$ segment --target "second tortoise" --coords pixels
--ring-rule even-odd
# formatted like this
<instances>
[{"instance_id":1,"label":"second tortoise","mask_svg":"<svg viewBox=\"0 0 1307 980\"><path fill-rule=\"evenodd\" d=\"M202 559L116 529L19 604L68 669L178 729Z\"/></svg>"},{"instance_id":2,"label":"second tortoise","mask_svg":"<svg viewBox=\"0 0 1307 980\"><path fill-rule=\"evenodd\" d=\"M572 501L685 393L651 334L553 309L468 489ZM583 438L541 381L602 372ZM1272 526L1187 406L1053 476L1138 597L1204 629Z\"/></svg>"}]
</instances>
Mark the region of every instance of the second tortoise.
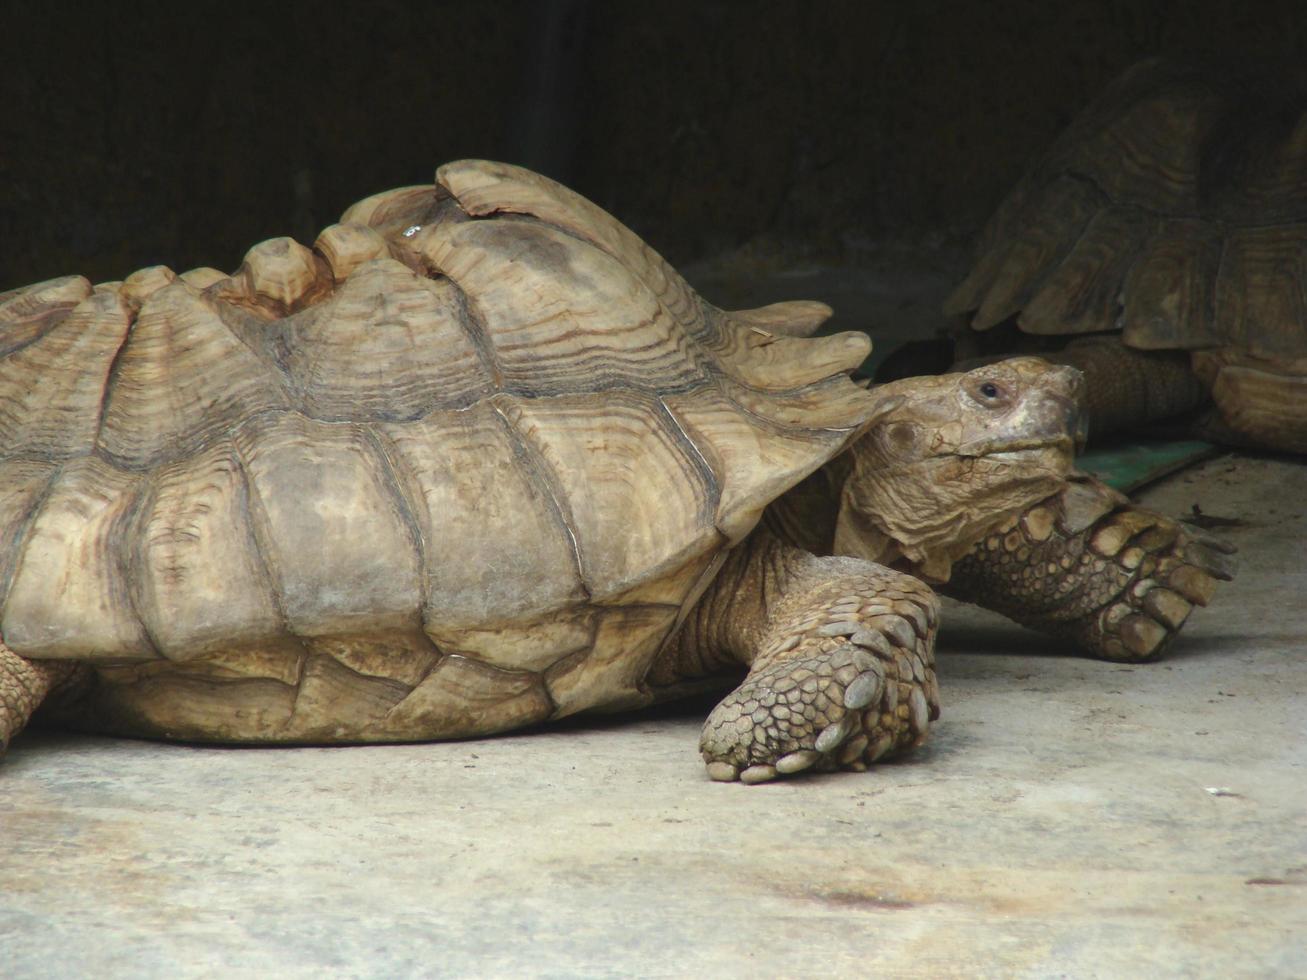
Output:
<instances>
[{"instance_id":1,"label":"second tortoise","mask_svg":"<svg viewBox=\"0 0 1307 980\"><path fill-rule=\"evenodd\" d=\"M1052 351L1069 338L1082 338L1050 356L1085 370L1094 432L1138 425L1210 404L1214 406L1201 431L1220 442L1307 453L1307 98L1292 88L1223 71L1153 59L1128 70L1076 119L1003 202L983 235L972 270L945 305L981 332L1013 323L1032 340L1023 349Z\"/></svg>"}]
</instances>

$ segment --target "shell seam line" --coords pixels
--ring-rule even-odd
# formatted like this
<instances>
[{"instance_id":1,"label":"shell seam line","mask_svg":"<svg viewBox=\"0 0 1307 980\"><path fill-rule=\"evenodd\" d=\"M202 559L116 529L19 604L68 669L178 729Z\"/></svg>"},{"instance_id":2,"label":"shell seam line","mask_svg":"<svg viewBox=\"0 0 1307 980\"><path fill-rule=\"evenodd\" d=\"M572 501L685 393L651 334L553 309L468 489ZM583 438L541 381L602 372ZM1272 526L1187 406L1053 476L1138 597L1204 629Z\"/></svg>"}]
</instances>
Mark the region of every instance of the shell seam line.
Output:
<instances>
[{"instance_id":1,"label":"shell seam line","mask_svg":"<svg viewBox=\"0 0 1307 980\"><path fill-rule=\"evenodd\" d=\"M418 613L418 622L423 634L427 635L425 612L431 590L428 560L428 544L422 523L418 518L415 502L411 500L405 488L415 480L405 467L404 479L400 474L401 461L396 454L392 454L393 442L386 436L368 425L361 427L365 441L379 459L381 480L396 502L400 515L410 534L416 551L420 592Z\"/></svg>"},{"instance_id":2,"label":"shell seam line","mask_svg":"<svg viewBox=\"0 0 1307 980\"><path fill-rule=\"evenodd\" d=\"M105 372L97 414L96 429L90 446L97 449L101 444L101 440L114 384L120 369L120 363L130 341L139 317L139 311L129 316L125 330ZM115 299L124 312L123 302L120 294L115 293Z\"/></svg>"},{"instance_id":3,"label":"shell seam line","mask_svg":"<svg viewBox=\"0 0 1307 980\"><path fill-rule=\"evenodd\" d=\"M51 322L45 324L37 334L25 340L6 349L0 350L0 360L20 352L40 342L67 320L73 311L91 296L93 292L85 298L68 306L62 311L63 315L53 318Z\"/></svg>"},{"instance_id":4,"label":"shell seam line","mask_svg":"<svg viewBox=\"0 0 1307 980\"><path fill-rule=\"evenodd\" d=\"M274 566L272 543L265 529L268 519L261 497L253 481L248 462L237 441L233 437L230 441L233 456L239 472L241 484L241 508L245 521L248 545L265 581L275 614L285 635L291 638L301 649L303 658L312 654L305 639L292 629Z\"/></svg>"},{"instance_id":5,"label":"shell seam line","mask_svg":"<svg viewBox=\"0 0 1307 980\"><path fill-rule=\"evenodd\" d=\"M488 400L491 407L504 426L515 447L545 490L552 508L570 543L578 581L587 601L593 596L585 574L580 546L573 529L573 515L563 496L555 474L541 452L530 443L497 402L498 395Z\"/></svg>"},{"instance_id":6,"label":"shell seam line","mask_svg":"<svg viewBox=\"0 0 1307 980\"><path fill-rule=\"evenodd\" d=\"M235 329L223 314L224 310L240 310L253 317L237 303L227 301L210 295L208 290L199 292L199 298L231 337L246 350L277 379L277 385L290 408L303 403L303 397L290 374L276 358L252 344L243 333ZM290 315L270 321L259 321L263 323L282 325ZM279 336L284 337L284 331L278 330ZM321 299L312 305L319 305Z\"/></svg>"},{"instance_id":7,"label":"shell seam line","mask_svg":"<svg viewBox=\"0 0 1307 980\"><path fill-rule=\"evenodd\" d=\"M126 604L157 660L167 660L157 639L143 615L143 598L140 594L141 577L133 574L135 565L139 564L139 550L143 543L141 528L148 503L152 502L154 487L149 478L143 474L137 474L131 491L136 498L131 501L126 513L113 523L110 537L115 573L122 578L122 587Z\"/></svg>"},{"instance_id":8,"label":"shell seam line","mask_svg":"<svg viewBox=\"0 0 1307 980\"><path fill-rule=\"evenodd\" d=\"M0 580L0 624L4 621L10 589L24 562L31 532L37 518L51 497L54 486L65 470L68 461L55 463L46 479L45 485L29 507L21 529L12 544L10 550L15 556L12 567L5 577Z\"/></svg>"},{"instance_id":9,"label":"shell seam line","mask_svg":"<svg viewBox=\"0 0 1307 980\"><path fill-rule=\"evenodd\" d=\"M476 352L495 389L500 391L503 387L503 368L483 315L478 306L460 282L444 271L432 265L430 271L445 277L456 290L459 304L463 315L454 318L463 333Z\"/></svg>"},{"instance_id":10,"label":"shell seam line","mask_svg":"<svg viewBox=\"0 0 1307 980\"><path fill-rule=\"evenodd\" d=\"M674 440L682 445L682 452L688 446L691 464L695 466L709 491L709 495L707 520L715 525L721 505L724 477L717 474L675 414L666 404L660 396L656 401L662 416L669 421L672 427Z\"/></svg>"}]
</instances>

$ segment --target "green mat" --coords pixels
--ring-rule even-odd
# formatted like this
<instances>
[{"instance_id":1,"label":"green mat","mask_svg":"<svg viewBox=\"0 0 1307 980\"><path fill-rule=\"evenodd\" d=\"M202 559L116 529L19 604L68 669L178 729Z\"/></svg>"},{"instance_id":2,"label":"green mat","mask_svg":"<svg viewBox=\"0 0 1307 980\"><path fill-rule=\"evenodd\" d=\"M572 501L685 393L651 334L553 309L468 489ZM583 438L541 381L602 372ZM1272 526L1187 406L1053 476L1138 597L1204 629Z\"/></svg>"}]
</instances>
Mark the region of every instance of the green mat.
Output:
<instances>
[{"instance_id":1,"label":"green mat","mask_svg":"<svg viewBox=\"0 0 1307 980\"><path fill-rule=\"evenodd\" d=\"M1091 473L1107 484L1124 493L1128 493L1174 472L1221 453L1222 449L1210 443L1194 440L1183 441L1138 439L1113 443L1104 447L1091 449L1077 458L1077 467Z\"/></svg>"}]
</instances>

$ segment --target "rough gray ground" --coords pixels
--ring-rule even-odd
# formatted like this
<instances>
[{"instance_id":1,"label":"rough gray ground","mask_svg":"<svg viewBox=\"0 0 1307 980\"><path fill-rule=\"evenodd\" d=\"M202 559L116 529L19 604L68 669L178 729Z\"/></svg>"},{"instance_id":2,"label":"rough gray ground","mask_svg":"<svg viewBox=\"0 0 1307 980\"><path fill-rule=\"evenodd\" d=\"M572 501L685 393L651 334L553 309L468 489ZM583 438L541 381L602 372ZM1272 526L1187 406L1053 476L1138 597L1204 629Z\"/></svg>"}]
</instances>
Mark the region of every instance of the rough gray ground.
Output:
<instances>
[{"instance_id":1,"label":"rough gray ground","mask_svg":"<svg viewBox=\"0 0 1307 980\"><path fill-rule=\"evenodd\" d=\"M8 978L254 976L810 976L1011 977L1301 976L1307 973L1307 626L1300 606L1307 582L1307 466L1280 460L1219 458L1145 493L1147 502L1172 514L1201 510L1245 522L1221 533L1241 547L1242 573L1209 610L1196 612L1174 653L1161 664L1130 667L1059 656L1038 636L953 606L941 663L946 712L926 750L866 775L844 774L755 787L709 783L694 749L704 707L483 742L371 748L272 750L209 749L46 733L24 734L0 766L0 973Z\"/></svg>"}]
</instances>

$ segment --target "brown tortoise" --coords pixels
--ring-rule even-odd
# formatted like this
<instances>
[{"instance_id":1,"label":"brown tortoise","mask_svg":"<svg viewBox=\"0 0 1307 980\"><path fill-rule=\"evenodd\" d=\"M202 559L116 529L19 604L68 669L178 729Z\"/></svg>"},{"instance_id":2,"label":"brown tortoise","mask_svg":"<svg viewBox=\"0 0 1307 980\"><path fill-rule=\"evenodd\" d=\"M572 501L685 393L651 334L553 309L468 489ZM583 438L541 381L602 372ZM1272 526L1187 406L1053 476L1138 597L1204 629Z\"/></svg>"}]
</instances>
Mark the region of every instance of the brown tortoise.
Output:
<instances>
[{"instance_id":1,"label":"brown tortoise","mask_svg":"<svg viewBox=\"0 0 1307 980\"><path fill-rule=\"evenodd\" d=\"M60 279L0 296L0 745L43 703L53 721L89 730L219 742L315 744L482 736L586 710L637 707L748 666L748 677L708 718L701 748L714 778L758 781L807 768L858 768L919 741L940 708L932 654L939 608L930 588L911 575L856 557L818 557L834 548L946 577L955 560L978 594L1000 590L997 607L1074 637L1094 653L1135 658L1155 654L1224 573L1218 554L1092 484L1068 480L1078 373L1030 359L865 391L847 378L869 349L862 334L806 339L830 310L812 302L730 313L711 307L635 235L590 202L542 177L504 164L464 161L441 167L434 185L396 190L357 203L309 249L283 238L254 247L236 274L148 268L117 284Z\"/></svg>"},{"instance_id":2,"label":"brown tortoise","mask_svg":"<svg viewBox=\"0 0 1307 980\"><path fill-rule=\"evenodd\" d=\"M1001 205L982 237L976 263L945 305L948 312L965 315L980 332L1014 320L1024 333L1051 340L1073 335L1115 333L1075 344L1053 359L1084 369L1095 432L1187 412L1212 397L1217 414L1205 424L1206 434L1232 443L1307 453L1307 99L1286 88L1156 59L1132 67L1079 116Z\"/></svg>"}]
</instances>

